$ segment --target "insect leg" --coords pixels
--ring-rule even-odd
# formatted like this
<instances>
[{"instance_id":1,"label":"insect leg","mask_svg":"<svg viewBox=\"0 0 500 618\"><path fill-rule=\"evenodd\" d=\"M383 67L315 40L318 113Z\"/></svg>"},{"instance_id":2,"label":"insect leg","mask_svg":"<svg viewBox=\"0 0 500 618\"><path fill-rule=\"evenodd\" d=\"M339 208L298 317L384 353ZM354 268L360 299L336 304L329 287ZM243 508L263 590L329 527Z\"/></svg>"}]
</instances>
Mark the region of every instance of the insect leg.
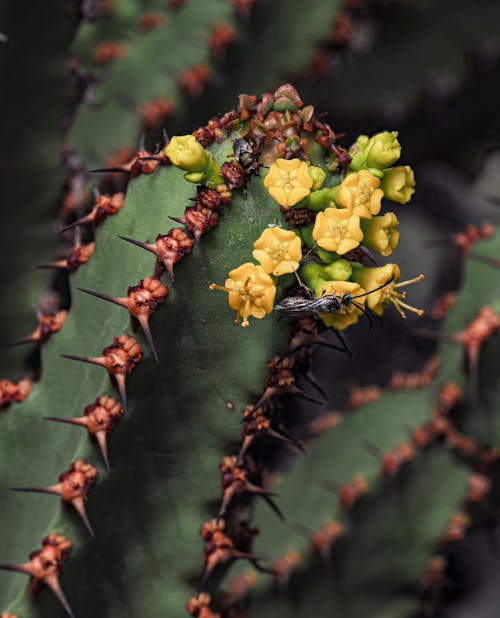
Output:
<instances>
[{"instance_id":1,"label":"insect leg","mask_svg":"<svg viewBox=\"0 0 500 618\"><path fill-rule=\"evenodd\" d=\"M363 306L358 303L352 300L352 304L361 311L366 316L369 321L369 329L370 331L373 327L373 320L370 314L367 310L365 310Z\"/></svg>"},{"instance_id":2,"label":"insect leg","mask_svg":"<svg viewBox=\"0 0 500 618\"><path fill-rule=\"evenodd\" d=\"M343 349L349 356L352 362L354 362L354 354L344 334L340 331L334 328L332 328L332 329L334 333L341 343L343 347Z\"/></svg>"}]
</instances>

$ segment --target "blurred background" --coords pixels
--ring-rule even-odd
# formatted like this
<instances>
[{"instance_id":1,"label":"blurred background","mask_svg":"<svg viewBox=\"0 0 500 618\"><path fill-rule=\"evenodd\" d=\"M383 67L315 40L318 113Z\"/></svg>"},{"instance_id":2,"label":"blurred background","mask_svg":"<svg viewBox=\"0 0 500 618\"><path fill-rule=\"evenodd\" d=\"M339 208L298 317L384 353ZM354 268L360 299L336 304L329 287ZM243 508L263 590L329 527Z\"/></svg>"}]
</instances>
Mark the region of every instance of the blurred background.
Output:
<instances>
[{"instance_id":1,"label":"blurred background","mask_svg":"<svg viewBox=\"0 0 500 618\"><path fill-rule=\"evenodd\" d=\"M39 372L38 352L21 347L8 348L8 343L25 336L37 326L33 305L45 311L70 305L66 275L31 268L61 257L73 244L72 234L58 235L59 229L82 213L92 191L91 168L122 164L142 142L153 151L165 128L169 134L191 132L211 117L234 107L241 92L260 94L290 80L306 102L327 113L327 119L347 148L359 134L398 129L404 163L414 167L418 188L411 204L397 211L405 238L397 259L406 273L426 272L427 284L412 291L414 305L427 308L429 315L418 325L433 329L432 309L445 294L461 287L463 255L450 239L468 224L497 223L500 217L500 7L498 0L249 0L233 1L99 0L24 2L3 0L0 5L0 119L0 199L2 218L0 229L0 376L15 380ZM497 519L500 494L496 482L487 507L461 542L449 550L447 570L436 615L449 618L499 618L500 554ZM435 342L416 338L411 330L415 323L388 316L383 331L375 329L369 339L356 330L351 342L357 361L355 366L321 351L319 364L332 408L345 404L351 384L385 386L396 368L409 373L420 369L435 351ZM311 420L312 409L299 406L294 410L297 424ZM374 367L369 358L382 345L388 362ZM122 180L117 174L108 176L101 187L119 190ZM168 21L175 10L180 15L176 37L168 30ZM489 362L498 369L499 354L490 353ZM207 39L207 14L212 19ZM328 388L335 374L335 387Z\"/></svg>"}]
</instances>

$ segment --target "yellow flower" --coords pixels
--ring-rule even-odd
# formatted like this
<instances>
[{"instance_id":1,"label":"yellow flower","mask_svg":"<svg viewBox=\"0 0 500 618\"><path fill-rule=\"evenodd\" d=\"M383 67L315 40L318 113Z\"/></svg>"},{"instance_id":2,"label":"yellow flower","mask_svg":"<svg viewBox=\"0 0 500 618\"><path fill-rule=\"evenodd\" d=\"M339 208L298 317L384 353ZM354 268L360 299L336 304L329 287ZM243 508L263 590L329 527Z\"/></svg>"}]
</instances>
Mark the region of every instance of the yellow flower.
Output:
<instances>
[{"instance_id":1,"label":"yellow flower","mask_svg":"<svg viewBox=\"0 0 500 618\"><path fill-rule=\"evenodd\" d=\"M394 213L390 212L382 216L374 217L370 219L362 219L361 226L364 236L363 244L370 248L375 250L384 256L389 256L397 247L399 240L400 234L397 228L399 221Z\"/></svg>"},{"instance_id":2,"label":"yellow flower","mask_svg":"<svg viewBox=\"0 0 500 618\"><path fill-rule=\"evenodd\" d=\"M360 225L360 217L349 210L332 208L327 208L322 212L318 213L313 230L313 238L321 248L338 253L342 255L357 247L363 239L363 234Z\"/></svg>"},{"instance_id":3,"label":"yellow flower","mask_svg":"<svg viewBox=\"0 0 500 618\"><path fill-rule=\"evenodd\" d=\"M383 187L385 197L400 204L405 204L409 202L415 190L414 188L416 184L413 171L410 166L398 166L384 170Z\"/></svg>"},{"instance_id":4,"label":"yellow flower","mask_svg":"<svg viewBox=\"0 0 500 618\"><path fill-rule=\"evenodd\" d=\"M169 158L173 165L189 172L198 172L204 170L208 161L207 157L207 153L203 147L196 139L193 135L185 135L183 136L174 136L164 150L164 154Z\"/></svg>"},{"instance_id":5,"label":"yellow flower","mask_svg":"<svg viewBox=\"0 0 500 618\"><path fill-rule=\"evenodd\" d=\"M381 208L381 201L384 194L380 186L380 180L366 170L362 170L357 173L349 174L338 187L335 196L335 201L339 207L348 209L358 216L368 218L379 213Z\"/></svg>"},{"instance_id":6,"label":"yellow flower","mask_svg":"<svg viewBox=\"0 0 500 618\"><path fill-rule=\"evenodd\" d=\"M359 307L363 307L366 296L356 299L356 304L350 303L346 308L331 314L319 314L319 316L328 327L332 326L339 330L343 330L349 326L356 323L363 312ZM332 294L332 295L341 296L345 293L355 296L365 293L358 283L346 281L319 281L315 289L315 296L319 297Z\"/></svg>"},{"instance_id":7,"label":"yellow flower","mask_svg":"<svg viewBox=\"0 0 500 618\"><path fill-rule=\"evenodd\" d=\"M386 264L385 266L374 268L362 268L354 270L352 278L360 284L367 291L366 303L370 309L380 316L388 305L392 303L403 318L407 318L404 309L406 309L420 316L423 315L424 311L411 306L403 301L406 297L406 292L398 292L399 288L406 286L424 279L424 274L409 280L397 283L400 278L400 270L398 264ZM380 289L372 292L372 290L386 285ZM393 281L389 282L393 277Z\"/></svg>"},{"instance_id":8,"label":"yellow flower","mask_svg":"<svg viewBox=\"0 0 500 618\"><path fill-rule=\"evenodd\" d=\"M302 258L301 239L292 231L275 226L266 229L254 243L253 257L259 262L265 272L278 276L296 271Z\"/></svg>"},{"instance_id":9,"label":"yellow flower","mask_svg":"<svg viewBox=\"0 0 500 618\"><path fill-rule=\"evenodd\" d=\"M229 294L228 300L230 308L237 311L236 324L243 317L242 327L250 325L248 320L250 316L261 320L267 314L273 311L276 289L272 279L261 267L252 263L246 263L230 271L224 287L213 284L209 285L209 289L225 291Z\"/></svg>"},{"instance_id":10,"label":"yellow flower","mask_svg":"<svg viewBox=\"0 0 500 618\"><path fill-rule=\"evenodd\" d=\"M309 173L309 167L306 162L297 158L288 160L280 158L275 161L270 167L269 171L264 180L264 184L273 198L282 206L286 208L290 208L309 194L313 185L313 180Z\"/></svg>"}]
</instances>

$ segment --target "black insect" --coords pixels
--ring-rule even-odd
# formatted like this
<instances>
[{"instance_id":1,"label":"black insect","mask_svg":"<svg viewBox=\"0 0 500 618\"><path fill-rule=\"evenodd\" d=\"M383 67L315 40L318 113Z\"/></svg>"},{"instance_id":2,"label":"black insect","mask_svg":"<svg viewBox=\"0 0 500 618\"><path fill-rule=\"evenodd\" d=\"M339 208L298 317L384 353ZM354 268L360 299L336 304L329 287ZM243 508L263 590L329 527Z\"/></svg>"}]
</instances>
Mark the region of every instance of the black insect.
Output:
<instances>
[{"instance_id":1,"label":"black insect","mask_svg":"<svg viewBox=\"0 0 500 618\"><path fill-rule=\"evenodd\" d=\"M370 328L372 325L372 318L365 308L361 304L356 302L356 299L366 296L387 286L394 280L394 275L384 284L374 289L359 295L353 296L347 292L340 295L329 294L318 298L304 298L296 296L287 297L277 304L274 309L278 314L291 320L321 314L326 314L335 313L346 308L352 304L366 315L370 323Z\"/></svg>"},{"instance_id":2,"label":"black insect","mask_svg":"<svg viewBox=\"0 0 500 618\"><path fill-rule=\"evenodd\" d=\"M250 141L243 137L236 139L233 143L233 150L235 158L242 168L247 176L259 175L260 168L261 166L258 161L260 153L254 149Z\"/></svg>"}]
</instances>

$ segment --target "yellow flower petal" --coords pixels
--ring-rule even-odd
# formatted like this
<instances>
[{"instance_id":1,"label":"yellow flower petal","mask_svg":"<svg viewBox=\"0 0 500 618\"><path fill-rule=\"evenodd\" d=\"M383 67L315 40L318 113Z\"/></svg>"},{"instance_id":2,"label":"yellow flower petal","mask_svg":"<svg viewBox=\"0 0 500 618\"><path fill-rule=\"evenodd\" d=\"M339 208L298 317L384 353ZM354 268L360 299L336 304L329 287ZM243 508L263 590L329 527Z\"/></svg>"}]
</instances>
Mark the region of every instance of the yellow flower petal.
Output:
<instances>
[{"instance_id":1,"label":"yellow flower petal","mask_svg":"<svg viewBox=\"0 0 500 618\"><path fill-rule=\"evenodd\" d=\"M322 212L318 213L313 231L313 237L321 248L338 253L341 255L357 247L363 239L363 234L360 225L360 217L349 210L343 209L327 208Z\"/></svg>"},{"instance_id":2,"label":"yellow flower petal","mask_svg":"<svg viewBox=\"0 0 500 618\"><path fill-rule=\"evenodd\" d=\"M348 209L359 216L368 218L379 213L381 208L381 201L384 193L380 187L380 180L366 170L361 170L360 172L349 174L338 187L335 196L335 202L341 208Z\"/></svg>"},{"instance_id":3,"label":"yellow flower petal","mask_svg":"<svg viewBox=\"0 0 500 618\"><path fill-rule=\"evenodd\" d=\"M276 226L271 228L267 228L255 242L253 256L261 265L263 269L266 273L271 273L276 276L280 276L287 273L291 273L297 270L302 256L301 240L292 230L285 230Z\"/></svg>"},{"instance_id":4,"label":"yellow flower petal","mask_svg":"<svg viewBox=\"0 0 500 618\"><path fill-rule=\"evenodd\" d=\"M228 300L230 308L237 311L236 322L240 322L243 317L242 326L249 326L248 317L254 317L260 320L273 311L276 292L276 288L270 276L266 274L262 267L251 263L246 263L229 272L229 278L225 281L225 286L211 285L210 288L228 292Z\"/></svg>"},{"instance_id":5,"label":"yellow flower petal","mask_svg":"<svg viewBox=\"0 0 500 618\"><path fill-rule=\"evenodd\" d=\"M264 180L264 185L268 190L271 196L282 206L286 208L290 208L309 194L313 185L313 180L309 173L309 167L306 162L296 158L288 160L284 159L277 159L270 167L269 171Z\"/></svg>"}]
</instances>

